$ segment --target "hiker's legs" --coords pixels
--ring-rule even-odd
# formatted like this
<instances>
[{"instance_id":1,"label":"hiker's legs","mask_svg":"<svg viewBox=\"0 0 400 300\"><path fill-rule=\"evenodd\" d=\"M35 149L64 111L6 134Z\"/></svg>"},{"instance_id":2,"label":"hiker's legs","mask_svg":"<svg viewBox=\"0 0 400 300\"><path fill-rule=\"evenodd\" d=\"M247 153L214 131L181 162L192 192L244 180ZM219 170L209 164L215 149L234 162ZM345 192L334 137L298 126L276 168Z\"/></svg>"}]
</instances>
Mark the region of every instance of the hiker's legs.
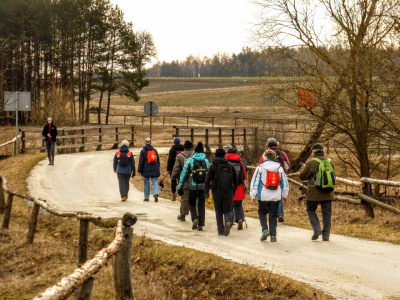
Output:
<instances>
[{"instance_id":1,"label":"hiker's legs","mask_svg":"<svg viewBox=\"0 0 400 300\"><path fill-rule=\"evenodd\" d=\"M226 192L219 195L221 200L222 200L223 209L224 219L225 224L227 223L225 222L230 222L232 226L233 220L233 200L232 202L233 197L232 193L228 192Z\"/></svg>"},{"instance_id":2,"label":"hiker's legs","mask_svg":"<svg viewBox=\"0 0 400 300\"><path fill-rule=\"evenodd\" d=\"M126 197L128 196L129 186L129 182L130 174L119 174L117 173L118 180L119 184L119 187L121 198Z\"/></svg>"},{"instance_id":3,"label":"hiker's legs","mask_svg":"<svg viewBox=\"0 0 400 300\"><path fill-rule=\"evenodd\" d=\"M262 226L262 231L267 230L268 230L267 220L266 218L268 211L268 203L265 201L258 201L258 212L261 228Z\"/></svg>"},{"instance_id":4,"label":"hiker's legs","mask_svg":"<svg viewBox=\"0 0 400 300\"><path fill-rule=\"evenodd\" d=\"M269 224L270 232L271 236L276 236L277 221L279 205L279 201L270 201L268 202L269 210Z\"/></svg>"},{"instance_id":5,"label":"hiker's legs","mask_svg":"<svg viewBox=\"0 0 400 300\"><path fill-rule=\"evenodd\" d=\"M282 200L280 200L279 203L278 216L282 216L283 218L284 214L284 204Z\"/></svg>"},{"instance_id":6,"label":"hiker's legs","mask_svg":"<svg viewBox=\"0 0 400 300\"><path fill-rule=\"evenodd\" d=\"M171 179L171 191L174 195L176 192L177 184L177 180L175 179Z\"/></svg>"},{"instance_id":7,"label":"hiker's legs","mask_svg":"<svg viewBox=\"0 0 400 300\"><path fill-rule=\"evenodd\" d=\"M242 204L242 200L238 201L233 201L233 205L235 218L235 222L238 222L240 220L244 221L244 213Z\"/></svg>"},{"instance_id":8,"label":"hiker's legs","mask_svg":"<svg viewBox=\"0 0 400 300\"><path fill-rule=\"evenodd\" d=\"M199 226L205 226L205 195L204 190L198 190L197 193L197 205L199 222Z\"/></svg>"},{"instance_id":9,"label":"hiker's legs","mask_svg":"<svg viewBox=\"0 0 400 300\"><path fill-rule=\"evenodd\" d=\"M306 209L308 217L309 217L310 223L315 233L321 232L321 228L319 219L316 213L316 210L320 202L318 201L307 201L306 206L307 207Z\"/></svg>"},{"instance_id":10,"label":"hiker's legs","mask_svg":"<svg viewBox=\"0 0 400 300\"><path fill-rule=\"evenodd\" d=\"M188 192L189 198L189 208L192 222L196 219L198 219L196 203L197 197L197 191L195 190L190 190L189 188L189 194Z\"/></svg>"},{"instance_id":11,"label":"hiker's legs","mask_svg":"<svg viewBox=\"0 0 400 300\"><path fill-rule=\"evenodd\" d=\"M148 200L150 195L150 185L149 178L143 177L144 187L144 198Z\"/></svg>"},{"instance_id":12,"label":"hiker's legs","mask_svg":"<svg viewBox=\"0 0 400 300\"><path fill-rule=\"evenodd\" d=\"M55 149L56 143L57 142L52 142L50 146L50 153L51 159L51 163L54 164Z\"/></svg>"},{"instance_id":13,"label":"hiker's legs","mask_svg":"<svg viewBox=\"0 0 400 300\"><path fill-rule=\"evenodd\" d=\"M214 207L216 216L217 228L219 234L223 234L225 226L224 225L223 216L222 209L223 211L222 204L222 203L218 196L217 192L212 192Z\"/></svg>"},{"instance_id":14,"label":"hiker's legs","mask_svg":"<svg viewBox=\"0 0 400 300\"><path fill-rule=\"evenodd\" d=\"M47 154L48 156L49 164L53 163L52 162L51 157L51 143L52 145L51 141L45 141Z\"/></svg>"},{"instance_id":15,"label":"hiker's legs","mask_svg":"<svg viewBox=\"0 0 400 300\"><path fill-rule=\"evenodd\" d=\"M332 211L331 206L332 201L320 201L322 213L323 223L322 237L326 239L327 237L328 239L330 235L331 221L331 215Z\"/></svg>"},{"instance_id":16,"label":"hiker's legs","mask_svg":"<svg viewBox=\"0 0 400 300\"><path fill-rule=\"evenodd\" d=\"M151 177L153 192L153 196L155 195L159 195L159 193L158 178L156 177L152 178Z\"/></svg>"},{"instance_id":17,"label":"hiker's legs","mask_svg":"<svg viewBox=\"0 0 400 300\"><path fill-rule=\"evenodd\" d=\"M184 216L189 214L189 190L186 188L183 189L184 194L181 197L180 211L180 215L184 215Z\"/></svg>"}]
</instances>

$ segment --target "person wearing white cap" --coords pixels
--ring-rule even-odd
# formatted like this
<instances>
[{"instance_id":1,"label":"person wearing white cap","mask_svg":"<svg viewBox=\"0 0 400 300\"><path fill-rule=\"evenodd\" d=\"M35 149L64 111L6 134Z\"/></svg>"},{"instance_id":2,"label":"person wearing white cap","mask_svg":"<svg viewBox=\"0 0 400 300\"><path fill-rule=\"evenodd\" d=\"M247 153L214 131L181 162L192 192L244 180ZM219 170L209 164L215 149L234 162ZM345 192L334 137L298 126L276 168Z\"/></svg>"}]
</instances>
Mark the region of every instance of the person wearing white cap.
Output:
<instances>
[{"instance_id":1,"label":"person wearing white cap","mask_svg":"<svg viewBox=\"0 0 400 300\"><path fill-rule=\"evenodd\" d=\"M119 184L119 188L121 196L121 201L124 202L128 199L129 186L129 182L130 178L135 176L135 163L133 155L131 151L128 150L129 143L127 140L123 140L121 144L121 148L117 151L114 157L113 164L114 173L117 173Z\"/></svg>"}]
</instances>

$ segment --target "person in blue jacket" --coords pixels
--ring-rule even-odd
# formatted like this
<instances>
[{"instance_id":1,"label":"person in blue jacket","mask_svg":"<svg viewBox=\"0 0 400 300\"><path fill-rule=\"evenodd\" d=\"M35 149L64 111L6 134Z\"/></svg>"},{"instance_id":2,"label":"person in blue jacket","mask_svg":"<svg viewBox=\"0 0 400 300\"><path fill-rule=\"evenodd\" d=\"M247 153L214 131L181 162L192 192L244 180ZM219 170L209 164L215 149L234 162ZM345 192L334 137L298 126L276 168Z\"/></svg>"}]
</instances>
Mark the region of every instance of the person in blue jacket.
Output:
<instances>
[{"instance_id":1,"label":"person in blue jacket","mask_svg":"<svg viewBox=\"0 0 400 300\"><path fill-rule=\"evenodd\" d=\"M151 145L152 141L150 138L145 138L145 145L140 153L138 169L137 171L138 175L143 177L144 185L144 201L149 201L150 191L150 179L152 184L153 190L153 194L155 202L158 202L159 190L158 183L158 179L160 176L160 161L158 153L156 149Z\"/></svg>"},{"instance_id":2,"label":"person in blue jacket","mask_svg":"<svg viewBox=\"0 0 400 300\"><path fill-rule=\"evenodd\" d=\"M128 199L129 185L130 177L135 177L135 164L134 157L131 151L129 151L129 141L125 140L121 142L121 147L116 153L113 160L113 165L114 173L117 173L119 184L119 188L121 196L122 203Z\"/></svg>"},{"instance_id":3,"label":"person in blue jacket","mask_svg":"<svg viewBox=\"0 0 400 300\"><path fill-rule=\"evenodd\" d=\"M207 172L209 168L209 161L205 158L203 142L199 142L194 149L195 152L193 156L188 159L185 164L180 177L178 189L178 193L181 197L184 193L183 188L183 183L186 182L188 187L189 197L189 210L191 215L192 225L192 229L195 230L202 231L205 224L205 183ZM197 201L197 207L195 206Z\"/></svg>"}]
</instances>

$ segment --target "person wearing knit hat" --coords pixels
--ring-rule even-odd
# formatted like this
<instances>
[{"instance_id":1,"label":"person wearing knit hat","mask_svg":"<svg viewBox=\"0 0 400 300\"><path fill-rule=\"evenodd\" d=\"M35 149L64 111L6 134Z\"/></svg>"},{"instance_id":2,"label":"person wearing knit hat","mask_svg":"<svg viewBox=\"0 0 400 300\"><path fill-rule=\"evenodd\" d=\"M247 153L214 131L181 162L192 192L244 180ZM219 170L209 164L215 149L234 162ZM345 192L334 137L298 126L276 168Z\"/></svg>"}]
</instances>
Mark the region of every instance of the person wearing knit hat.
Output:
<instances>
[{"instance_id":1,"label":"person wearing knit hat","mask_svg":"<svg viewBox=\"0 0 400 300\"><path fill-rule=\"evenodd\" d=\"M175 163L172 170L171 177L171 181L174 180L178 181L182 172L186 162L189 158L193 156L194 152L193 148L193 144L190 140L186 140L183 145L184 151L178 154L176 158ZM180 205L180 214L176 217L180 221L185 221L185 217L189 214L189 192L188 187L186 182L184 182L182 187L183 193L181 196Z\"/></svg>"},{"instance_id":2,"label":"person wearing knit hat","mask_svg":"<svg viewBox=\"0 0 400 300\"><path fill-rule=\"evenodd\" d=\"M226 157L226 153L224 149L217 149L215 153L215 157L207 175L205 186L205 192L208 196L210 188L211 189L214 205L216 217L218 235L222 236L223 235L228 236L233 223L233 198L236 188L237 179L235 170Z\"/></svg>"},{"instance_id":3,"label":"person wearing knit hat","mask_svg":"<svg viewBox=\"0 0 400 300\"><path fill-rule=\"evenodd\" d=\"M130 177L135 177L135 164L134 157L131 151L129 151L129 141L123 140L121 144L121 147L116 153L113 160L113 165L114 173L117 173L118 180L119 184L119 188L121 197L121 201L124 202L128 199L129 185Z\"/></svg>"},{"instance_id":4,"label":"person wearing knit hat","mask_svg":"<svg viewBox=\"0 0 400 300\"><path fill-rule=\"evenodd\" d=\"M306 196L306 210L314 233L311 238L311 240L318 240L319 236L322 235L322 241L329 241L331 224L331 217L332 211L331 204L334 196L333 191L327 192L320 191L316 186L316 176L318 172L320 164L318 161L325 161L329 158L324 157L324 148L322 144L316 143L311 148L313 158L306 163L304 169L300 172L299 177L301 181L307 181L308 185ZM318 205L321 205L323 229L321 231L321 225L316 212ZM334 167L332 162L330 162L331 166Z\"/></svg>"},{"instance_id":5,"label":"person wearing knit hat","mask_svg":"<svg viewBox=\"0 0 400 300\"><path fill-rule=\"evenodd\" d=\"M261 241L266 240L271 234L271 242L276 242L277 229L277 222L279 203L282 199L286 204L289 190L289 184L285 172L280 163L276 161L276 153L271 149L267 149L262 156L266 159L262 164L258 165L255 171L251 182L250 193L252 204L255 204L255 198L257 195L258 201L258 214L262 230ZM269 229L267 222L267 214L268 216Z\"/></svg>"},{"instance_id":6,"label":"person wearing knit hat","mask_svg":"<svg viewBox=\"0 0 400 300\"><path fill-rule=\"evenodd\" d=\"M158 202L159 191L158 182L158 177L160 177L160 161L158 153L156 149L151 145L152 141L151 138L145 138L145 145L140 153L138 169L137 171L138 175L143 177L144 187L144 201L149 201L150 191L150 181L151 181L153 192L154 201Z\"/></svg>"},{"instance_id":7,"label":"person wearing knit hat","mask_svg":"<svg viewBox=\"0 0 400 300\"><path fill-rule=\"evenodd\" d=\"M209 161L205 158L203 142L198 142L195 148L195 152L192 157L188 158L181 173L179 182L178 193L180 196L184 195L184 183L188 184L187 185L189 197L189 207L192 223L192 229L195 230L202 231L205 224L205 196L204 189L206 176L209 166Z\"/></svg>"},{"instance_id":8,"label":"person wearing knit hat","mask_svg":"<svg viewBox=\"0 0 400 300\"><path fill-rule=\"evenodd\" d=\"M180 138L179 137L175 137L173 141L173 144L169 151L167 163L167 171L170 175L171 181L171 188L172 196L171 201L176 201L177 180L173 180L171 177L172 170L174 166L176 158L178 154L183 152L184 148L181 144Z\"/></svg>"}]
</instances>

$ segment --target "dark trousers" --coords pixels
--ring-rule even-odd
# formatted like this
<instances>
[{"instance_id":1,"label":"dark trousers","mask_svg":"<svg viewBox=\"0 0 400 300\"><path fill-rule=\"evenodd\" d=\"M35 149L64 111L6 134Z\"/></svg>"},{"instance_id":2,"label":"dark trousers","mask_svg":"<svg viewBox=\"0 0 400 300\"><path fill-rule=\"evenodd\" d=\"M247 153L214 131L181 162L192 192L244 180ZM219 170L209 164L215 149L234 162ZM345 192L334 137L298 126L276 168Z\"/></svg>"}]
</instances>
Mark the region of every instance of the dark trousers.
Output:
<instances>
[{"instance_id":1,"label":"dark trousers","mask_svg":"<svg viewBox=\"0 0 400 300\"><path fill-rule=\"evenodd\" d=\"M199 226L205 226L205 198L204 189L192 190L189 189L189 208L191 216L191 220L193 221L197 218L199 222Z\"/></svg>"},{"instance_id":2,"label":"dark trousers","mask_svg":"<svg viewBox=\"0 0 400 300\"><path fill-rule=\"evenodd\" d=\"M177 189L177 180L175 179L171 179L171 191L174 195L176 193Z\"/></svg>"},{"instance_id":3,"label":"dark trousers","mask_svg":"<svg viewBox=\"0 0 400 300\"><path fill-rule=\"evenodd\" d=\"M242 204L242 200L238 200L240 201L233 201L233 206L234 212L235 222L238 222L240 220L244 221L244 213Z\"/></svg>"},{"instance_id":4,"label":"dark trousers","mask_svg":"<svg viewBox=\"0 0 400 300\"><path fill-rule=\"evenodd\" d=\"M324 238L329 238L330 234L331 222L331 216L332 212L331 205L332 201L307 201L307 208L306 210L312 227L314 231L314 233L320 232L321 231L321 227L319 219L316 213L316 209L318 208L318 204L322 205L321 206L323 223L322 236Z\"/></svg>"},{"instance_id":5,"label":"dark trousers","mask_svg":"<svg viewBox=\"0 0 400 300\"><path fill-rule=\"evenodd\" d=\"M213 201L216 215L216 218L218 233L223 234L224 232L226 222L230 222L232 225L233 219L233 213L232 209L233 205L233 194L228 192L219 192L216 190L212 190Z\"/></svg>"},{"instance_id":6,"label":"dark trousers","mask_svg":"<svg viewBox=\"0 0 400 300\"><path fill-rule=\"evenodd\" d=\"M46 147L49 163L54 163L54 156L56 143L54 142L48 141L44 142L46 143Z\"/></svg>"},{"instance_id":7,"label":"dark trousers","mask_svg":"<svg viewBox=\"0 0 400 300\"><path fill-rule=\"evenodd\" d=\"M267 214L269 214L269 225L270 235L272 236L276 236L277 220L278 215L279 201L258 201L258 212L261 228L262 226L262 231L267 230L268 230L267 218Z\"/></svg>"},{"instance_id":8,"label":"dark trousers","mask_svg":"<svg viewBox=\"0 0 400 300\"><path fill-rule=\"evenodd\" d=\"M128 196L129 188L129 186L130 174L121 174L117 173L118 180L119 184L119 187L121 198L126 197Z\"/></svg>"}]
</instances>

